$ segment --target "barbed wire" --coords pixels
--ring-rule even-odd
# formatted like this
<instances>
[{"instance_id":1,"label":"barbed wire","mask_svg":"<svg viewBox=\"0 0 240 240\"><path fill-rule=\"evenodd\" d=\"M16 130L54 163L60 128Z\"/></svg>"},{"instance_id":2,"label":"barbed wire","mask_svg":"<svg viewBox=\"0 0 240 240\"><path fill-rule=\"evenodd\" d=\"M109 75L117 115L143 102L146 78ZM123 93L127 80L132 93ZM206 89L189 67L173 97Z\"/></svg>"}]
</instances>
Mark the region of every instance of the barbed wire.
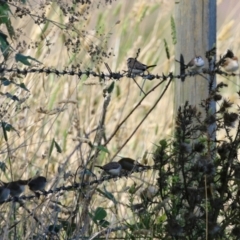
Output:
<instances>
[{"instance_id":1,"label":"barbed wire","mask_svg":"<svg viewBox=\"0 0 240 240\"><path fill-rule=\"evenodd\" d=\"M110 73L103 73L105 72L98 73L94 71L89 69L84 71L81 70L76 68L60 70L53 68L48 67L38 68L34 67L30 68L25 68L21 69L17 67L8 68L4 66L0 66L0 74L7 73L15 73L20 74L26 76L27 74L38 73L45 73L46 75L53 74L57 75L58 76L63 75L76 76L80 78L84 75L88 77L91 77L89 76L100 78L106 80L106 79L110 79L119 80L124 77L132 78L133 74L130 75L128 71L124 70L123 69L123 73L119 72L114 72L110 71ZM162 73L161 75L157 74L156 75L152 74L144 74L134 75L150 81L157 79L165 80L171 76L171 78L179 79L187 77L192 77L201 74L201 73L209 75L217 74L225 76L240 76L240 74L232 73L227 73L219 69L210 70L206 69L203 69L203 71L198 73L194 73L190 72L183 74L174 75L170 72L167 74Z\"/></svg>"},{"instance_id":2,"label":"barbed wire","mask_svg":"<svg viewBox=\"0 0 240 240\"><path fill-rule=\"evenodd\" d=\"M144 166L143 168L139 168L133 169L130 173L128 172L121 173L119 176L107 175L106 175L99 179L93 180L89 182L75 183L71 185L58 187L54 189L51 189L47 191L40 191L38 192L34 195L23 195L19 197L13 197L6 200L2 202L0 202L0 205L10 202L20 202L23 200L30 200L35 198L39 198L41 196L45 196L45 197L51 194L58 193L62 191L69 191L76 190L80 190L88 186L91 186L95 184L100 184L106 181L108 181L112 179L126 178L131 176L132 173L138 173L155 169L155 166Z\"/></svg>"},{"instance_id":3,"label":"barbed wire","mask_svg":"<svg viewBox=\"0 0 240 240\"><path fill-rule=\"evenodd\" d=\"M103 79L109 79L119 80L124 77L134 78L128 71L123 70L123 73L119 72L112 72L108 65L105 64L109 73L108 74L101 72L102 73L97 73L90 69L83 71L78 68L80 67L72 67L72 69L67 68L63 70L59 70L54 68L41 68L33 67L25 68L21 69L17 67L8 68L2 64L0 67L0 74L9 73L15 73L25 75L35 73L55 74L58 76L63 75L76 76L80 78L84 75L88 77L91 76ZM96 184L100 184L106 181L120 177L127 177L131 174L123 174L119 176L105 176L99 179L94 180L89 182L75 183L71 185L67 186L63 186L48 190L49 191L40 192L36 195L28 195L30 196L23 195L18 198L10 198L5 201L0 203L0 205L7 202L17 202L21 200L30 200L34 198L42 196L46 196L63 191L69 191L73 190L80 189ZM163 72L162 75L156 74L157 75L150 74L146 74L134 75L151 81L155 79L160 79L163 81L169 79L180 79L184 78L198 75L205 74L212 76L216 74L227 76L240 76L240 74L231 73L231 74L224 72L218 68L213 70L208 69L204 69L201 73L194 73L190 72L183 74L179 75L175 75L171 72L166 76ZM136 170L132 172L139 172L144 171L149 169L145 168L142 170Z\"/></svg>"}]
</instances>

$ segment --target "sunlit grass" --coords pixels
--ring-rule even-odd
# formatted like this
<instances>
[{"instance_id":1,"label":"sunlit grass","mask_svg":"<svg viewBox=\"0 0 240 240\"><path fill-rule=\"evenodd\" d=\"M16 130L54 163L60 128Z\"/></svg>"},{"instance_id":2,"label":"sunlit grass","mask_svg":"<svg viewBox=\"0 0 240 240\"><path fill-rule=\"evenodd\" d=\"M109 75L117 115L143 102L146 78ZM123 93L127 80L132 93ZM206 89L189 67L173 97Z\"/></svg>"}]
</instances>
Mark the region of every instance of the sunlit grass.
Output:
<instances>
[{"instance_id":1,"label":"sunlit grass","mask_svg":"<svg viewBox=\"0 0 240 240\"><path fill-rule=\"evenodd\" d=\"M97 127L102 112L103 98L103 88L109 81L99 84L99 79L82 77L62 76L38 74L30 74L21 80L30 91L30 95L22 90L10 88L11 92L22 98L29 97L21 104L22 110L16 113L15 109L16 103L9 105L4 101L1 106L10 114L5 118L21 133L19 138L16 133L10 132L8 142L11 155L7 151L7 145L2 138L1 143L2 159L7 165L10 158L13 175L8 170L6 174L1 173L1 179L9 179L29 178L38 173L46 176L49 180L49 188L73 182L73 179L65 177L74 174L79 165L84 165L89 155L89 146L85 143L72 157L68 158L78 142L72 141L77 137L83 137ZM108 63L112 71L118 71L127 70L126 61L128 57L135 57L138 49L141 49L138 60L146 64L157 64L155 68L151 69L151 73L156 74L168 73L174 70L174 47L171 37L171 15L173 15L173 1L142 1L117 1L110 5L102 5L98 8L90 9L91 14L86 15L87 20L81 19L73 24L75 32L71 30L72 25L62 31L55 25L51 23L42 24L41 27L31 24L31 18L26 18L21 22L13 22L17 26L22 27L25 33L20 39L28 42L39 41L39 48L24 49L23 53L34 57L43 63L42 67L51 67L61 70L79 64L82 71L88 68L107 73L104 62ZM130 157L142 161L142 156L148 151L148 164L153 165L151 152L160 139L171 136L173 129L173 88L171 88L124 148L120 151L119 156ZM108 138L119 123L139 101L142 97L139 89L132 79L124 78L116 82L107 113L105 123L105 133ZM164 86L157 89L147 98L122 127L107 146L110 154L103 154L96 160L96 164L103 164L108 161L122 145L139 122L146 114L161 93ZM227 19L218 28L218 55L223 54L230 47L239 57L239 31L233 31L237 21ZM126 185L131 186L134 181L141 183L138 175L127 180L123 179L113 183L105 183L109 192L116 192L116 197L121 204L127 201L128 193L124 190ZM54 21L64 25L68 21L61 12L58 5L54 4L48 7L47 17ZM88 52L93 45L112 53L98 62L95 55L93 62ZM64 43L69 37L75 44L79 35L81 52L72 52L67 49ZM49 151L53 137L64 150L61 154L54 149L50 155ZM144 173L142 178L148 183L154 184L153 172ZM156 85L158 80L146 81L144 91L146 92ZM234 92L239 88L240 80L232 79L236 84L226 81ZM57 109L62 110L53 115L38 112L40 108L50 111ZM167 42L170 50L170 60L167 59L164 47L164 38ZM100 196L96 196L93 204L107 205ZM66 203L71 202L74 194L70 192L69 197L65 192L64 199ZM123 205L119 214L123 219L126 209ZM90 142L94 142L95 131L89 135ZM82 6L78 11L82 12L86 11L86 6ZM98 175L98 169L93 169L94 173ZM139 202L139 191L135 200ZM141 78L136 79L141 86ZM233 100L237 101L237 96L233 95ZM69 100L75 103L65 103ZM46 48L46 41L50 44ZM128 211L127 217L131 216ZM89 83L97 83L93 85Z\"/></svg>"},{"instance_id":2,"label":"sunlit grass","mask_svg":"<svg viewBox=\"0 0 240 240\"><path fill-rule=\"evenodd\" d=\"M11 155L13 176L7 173L6 180L32 177L37 173L47 176L49 183L48 189L63 184L71 183L73 179L64 177L74 173L79 165L84 165L89 155L89 147L86 143L71 158L67 158L77 144L73 139L83 137L97 127L102 112L103 96L103 88L109 81L100 85L97 78L80 78L69 76L30 74L22 80L31 93L28 98L21 106L26 108L9 116L11 123L15 128L19 125L20 138L10 133L8 143L10 147L10 151L14 151L14 159ZM31 24L31 19L24 19L27 23L23 29L26 33L25 41L39 41L39 48L26 50L22 53L35 57L42 62L44 67L52 67L60 70L79 64L83 71L88 67L92 69L107 72L104 62L108 63L112 71L118 71L127 70L126 61L128 57L135 57L138 49L141 49L138 60L146 64L158 64L151 70L152 74L173 71L173 48L170 32L170 23L171 7L157 2L147 3L146 1L126 2L117 1L111 5L103 5L98 9L92 8L87 20L82 20L62 31L55 25L51 23L43 24L39 27ZM159 134L162 138L171 134L172 120L172 94L169 90L160 103L145 122L119 154L119 156L126 156L140 160L146 150L151 152L155 145L159 140ZM141 99L140 91L132 79L124 78L116 83L107 112L105 123L105 133L107 138L112 133L117 125ZM110 159L121 146L154 103L161 92L162 87L151 94L134 113L122 127L107 147L111 155L103 154L96 160L96 164L102 164ZM126 202L127 193L123 194L124 185L133 185L133 179L121 180L113 184L107 185L108 192L118 192L117 197L120 203ZM48 11L47 17L64 25L66 21L57 5L53 4ZM76 45L78 35L82 51L73 53L67 49L64 43L69 37ZM93 56L94 63L88 53L95 46L107 53L111 52L108 58L96 59L99 55ZM55 149L50 153L53 137L63 149L63 153L57 153ZM166 60L163 38L167 39L171 55L171 61ZM148 90L157 84L156 80L145 83L144 91ZM143 176L149 176L144 180L148 183L152 182L151 173L143 173ZM62 110L53 115L46 114L57 109ZM95 132L89 135L90 141L94 142ZM22 98L27 96L27 92L18 92ZM76 102L75 104L67 103L58 103L70 100ZM121 208L120 217L124 216L125 208ZM65 194L66 203L73 201ZM101 205L102 198L96 196L96 200ZM2 140L1 149L6 149L6 145ZM5 150L3 159L10 157ZM148 164L153 164L150 153ZM88 85L88 83L96 81L96 85ZM93 169L94 173L98 175L98 169ZM22 28L22 22L15 22L19 24ZM136 202L140 198L137 193ZM141 78L136 80L141 84ZM137 178L134 181L141 183ZM73 198L76 194L70 194ZM118 20L121 23L115 24ZM2 174L1 179L5 179Z\"/></svg>"}]
</instances>

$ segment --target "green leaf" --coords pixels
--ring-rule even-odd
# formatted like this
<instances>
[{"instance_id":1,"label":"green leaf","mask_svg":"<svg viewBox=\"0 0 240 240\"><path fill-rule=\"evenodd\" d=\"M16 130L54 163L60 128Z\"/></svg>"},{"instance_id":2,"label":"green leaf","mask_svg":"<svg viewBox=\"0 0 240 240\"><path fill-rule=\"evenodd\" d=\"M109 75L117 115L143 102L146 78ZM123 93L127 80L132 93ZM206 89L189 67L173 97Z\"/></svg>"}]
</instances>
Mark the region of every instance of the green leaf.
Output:
<instances>
[{"instance_id":1,"label":"green leaf","mask_svg":"<svg viewBox=\"0 0 240 240\"><path fill-rule=\"evenodd\" d=\"M105 147L101 145L97 146L97 148L101 151L106 152L104 153L109 153L108 149Z\"/></svg>"},{"instance_id":2,"label":"green leaf","mask_svg":"<svg viewBox=\"0 0 240 240\"><path fill-rule=\"evenodd\" d=\"M18 85L19 87L29 92L30 92L26 87L24 83L22 83Z\"/></svg>"},{"instance_id":3,"label":"green leaf","mask_svg":"<svg viewBox=\"0 0 240 240\"><path fill-rule=\"evenodd\" d=\"M0 162L0 168L5 174L5 172L7 168L5 163L4 162Z\"/></svg>"},{"instance_id":4,"label":"green leaf","mask_svg":"<svg viewBox=\"0 0 240 240\"><path fill-rule=\"evenodd\" d=\"M168 46L166 39L164 39L164 45L166 53L168 59L170 59L170 54Z\"/></svg>"},{"instance_id":5,"label":"green leaf","mask_svg":"<svg viewBox=\"0 0 240 240\"><path fill-rule=\"evenodd\" d=\"M58 153L62 153L62 150L58 143L55 141L55 140L54 138L54 142L56 149Z\"/></svg>"},{"instance_id":6,"label":"green leaf","mask_svg":"<svg viewBox=\"0 0 240 240\"><path fill-rule=\"evenodd\" d=\"M0 25L2 24L6 24L9 20L8 12L10 12L10 9L7 3L1 3L0 8Z\"/></svg>"},{"instance_id":7,"label":"green leaf","mask_svg":"<svg viewBox=\"0 0 240 240\"><path fill-rule=\"evenodd\" d=\"M95 211L93 219L96 221L97 220L103 220L107 215L106 211L102 208L100 207L98 207Z\"/></svg>"},{"instance_id":8,"label":"green leaf","mask_svg":"<svg viewBox=\"0 0 240 240\"><path fill-rule=\"evenodd\" d=\"M55 145L55 147L58 153L62 153L62 150L58 143L56 142L54 138L52 139L54 140L52 140L49 152L49 158L52 154L52 152Z\"/></svg>"},{"instance_id":9,"label":"green leaf","mask_svg":"<svg viewBox=\"0 0 240 240\"><path fill-rule=\"evenodd\" d=\"M2 122L2 126L4 133L5 136L6 132L10 132L12 129L14 131L19 135L18 131L10 124L6 122ZM7 136L6 136L5 140L8 141L6 140Z\"/></svg>"},{"instance_id":10,"label":"green leaf","mask_svg":"<svg viewBox=\"0 0 240 240\"><path fill-rule=\"evenodd\" d=\"M162 147L163 148L165 149L167 146L167 141L164 139L163 139L159 141L159 143Z\"/></svg>"},{"instance_id":11,"label":"green leaf","mask_svg":"<svg viewBox=\"0 0 240 240\"><path fill-rule=\"evenodd\" d=\"M167 218L165 214L160 215L156 220L157 220L157 223L164 223L167 219Z\"/></svg>"},{"instance_id":12,"label":"green leaf","mask_svg":"<svg viewBox=\"0 0 240 240\"><path fill-rule=\"evenodd\" d=\"M20 62L24 64L24 65L31 66L31 62L30 64L29 60L37 61L35 62L42 63L40 62L34 58L33 58L30 56L25 56L21 54L20 55L19 53L15 55L15 60L18 62Z\"/></svg>"},{"instance_id":13,"label":"green leaf","mask_svg":"<svg viewBox=\"0 0 240 240\"><path fill-rule=\"evenodd\" d=\"M121 90L119 86L120 85L117 85L116 90L116 95L118 98L121 94Z\"/></svg>"},{"instance_id":14,"label":"green leaf","mask_svg":"<svg viewBox=\"0 0 240 240\"><path fill-rule=\"evenodd\" d=\"M111 192L107 191L106 187L104 185L103 189L104 189L105 196L110 200L114 202L114 204L117 204L117 202L114 196Z\"/></svg>"},{"instance_id":15,"label":"green leaf","mask_svg":"<svg viewBox=\"0 0 240 240\"><path fill-rule=\"evenodd\" d=\"M10 46L7 40L7 35L6 35L0 31L0 49L3 55L5 60L6 60L9 54L10 50Z\"/></svg>"},{"instance_id":16,"label":"green leaf","mask_svg":"<svg viewBox=\"0 0 240 240\"><path fill-rule=\"evenodd\" d=\"M114 80L110 85L107 90L108 93L112 93L113 90L115 85L115 84Z\"/></svg>"},{"instance_id":17,"label":"green leaf","mask_svg":"<svg viewBox=\"0 0 240 240\"><path fill-rule=\"evenodd\" d=\"M2 126L4 138L7 143L8 140L7 134L6 123L4 122L2 122Z\"/></svg>"},{"instance_id":18,"label":"green leaf","mask_svg":"<svg viewBox=\"0 0 240 240\"><path fill-rule=\"evenodd\" d=\"M6 24L7 29L9 34L11 38L11 39L15 36L15 32L10 20L9 18L9 20Z\"/></svg>"},{"instance_id":19,"label":"green leaf","mask_svg":"<svg viewBox=\"0 0 240 240\"><path fill-rule=\"evenodd\" d=\"M172 32L171 32L173 44L176 45L177 41L176 32L176 28L174 19L171 15L171 28Z\"/></svg>"},{"instance_id":20,"label":"green leaf","mask_svg":"<svg viewBox=\"0 0 240 240\"><path fill-rule=\"evenodd\" d=\"M0 80L4 86L7 86L11 84L12 82L6 78L4 77L2 78L0 78Z\"/></svg>"},{"instance_id":21,"label":"green leaf","mask_svg":"<svg viewBox=\"0 0 240 240\"><path fill-rule=\"evenodd\" d=\"M54 137L51 143L50 150L49 148L49 153L48 157L50 157L52 155L53 147L55 146L55 142Z\"/></svg>"},{"instance_id":22,"label":"green leaf","mask_svg":"<svg viewBox=\"0 0 240 240\"><path fill-rule=\"evenodd\" d=\"M2 122L2 126L4 127L6 131L10 132L11 128L12 130L12 125L7 123L8 122Z\"/></svg>"}]
</instances>

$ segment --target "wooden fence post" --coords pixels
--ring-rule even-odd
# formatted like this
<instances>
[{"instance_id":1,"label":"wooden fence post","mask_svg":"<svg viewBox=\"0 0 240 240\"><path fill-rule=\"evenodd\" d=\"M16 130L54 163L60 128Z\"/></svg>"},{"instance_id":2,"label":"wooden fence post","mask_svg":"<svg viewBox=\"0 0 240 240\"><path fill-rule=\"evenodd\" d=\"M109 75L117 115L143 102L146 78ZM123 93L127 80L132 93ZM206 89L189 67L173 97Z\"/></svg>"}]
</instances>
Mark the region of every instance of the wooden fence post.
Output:
<instances>
[{"instance_id":1,"label":"wooden fence post","mask_svg":"<svg viewBox=\"0 0 240 240\"><path fill-rule=\"evenodd\" d=\"M204 67L208 68L208 62L205 56L206 51L211 49L216 43L216 0L180 0L175 2L175 20L177 39L175 58L179 60L182 54L185 65L194 57L198 55L203 56L205 63ZM209 85L208 84L208 76L206 75L207 80L198 75L193 77L187 77L183 83L180 79L176 79L175 84L175 114L177 111L178 107L183 105L185 101L189 101L189 104L193 105L199 108L199 103L208 96ZM176 74L180 74L180 64L176 61ZM215 105L212 105L213 110L215 110Z\"/></svg>"}]
</instances>

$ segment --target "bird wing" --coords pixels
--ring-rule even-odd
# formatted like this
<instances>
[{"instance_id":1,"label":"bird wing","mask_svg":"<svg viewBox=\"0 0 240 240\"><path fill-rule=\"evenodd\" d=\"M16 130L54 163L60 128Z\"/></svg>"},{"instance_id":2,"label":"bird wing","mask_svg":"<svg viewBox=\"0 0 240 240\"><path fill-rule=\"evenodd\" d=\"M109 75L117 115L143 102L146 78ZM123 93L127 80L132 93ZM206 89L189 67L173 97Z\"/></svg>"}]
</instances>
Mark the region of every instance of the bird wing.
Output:
<instances>
[{"instance_id":1,"label":"bird wing","mask_svg":"<svg viewBox=\"0 0 240 240\"><path fill-rule=\"evenodd\" d=\"M147 66L144 64L135 63L135 68L140 69L138 70L143 70L143 71L147 69Z\"/></svg>"},{"instance_id":2,"label":"bird wing","mask_svg":"<svg viewBox=\"0 0 240 240\"><path fill-rule=\"evenodd\" d=\"M118 169L120 165L118 162L111 162L109 163L105 165L104 164L104 168L105 170L114 169Z\"/></svg>"},{"instance_id":3,"label":"bird wing","mask_svg":"<svg viewBox=\"0 0 240 240\"><path fill-rule=\"evenodd\" d=\"M189 63L188 62L187 67L191 67L195 65L194 61L194 57L193 59L191 59Z\"/></svg>"}]
</instances>

